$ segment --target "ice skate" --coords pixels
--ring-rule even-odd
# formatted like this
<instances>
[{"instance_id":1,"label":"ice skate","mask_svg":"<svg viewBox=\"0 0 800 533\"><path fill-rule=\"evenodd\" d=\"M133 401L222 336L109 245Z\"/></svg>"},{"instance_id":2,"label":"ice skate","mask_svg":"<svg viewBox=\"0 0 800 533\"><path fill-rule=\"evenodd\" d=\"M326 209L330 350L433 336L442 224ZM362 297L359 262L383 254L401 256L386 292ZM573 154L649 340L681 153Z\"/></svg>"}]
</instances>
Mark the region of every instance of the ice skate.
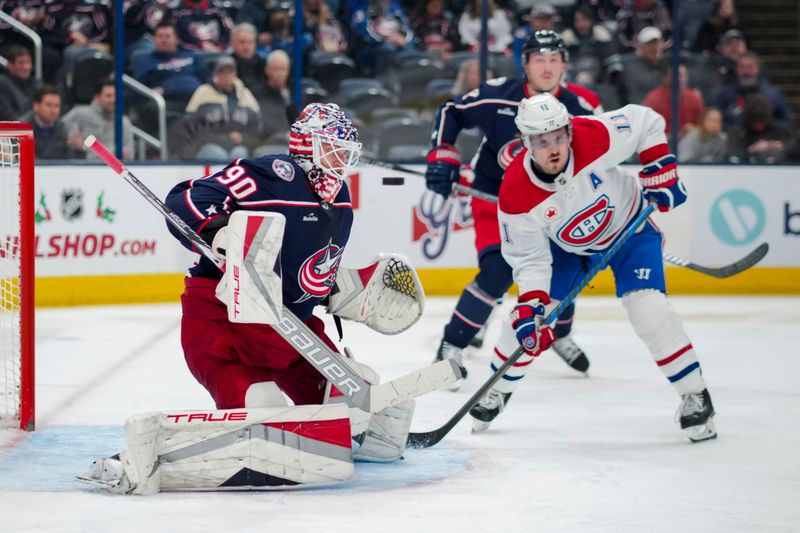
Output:
<instances>
[{"instance_id":1,"label":"ice skate","mask_svg":"<svg viewBox=\"0 0 800 533\"><path fill-rule=\"evenodd\" d=\"M708 390L704 388L703 392L686 394L682 396L682 401L678 409L676 416L682 429L686 432L689 439L693 442L697 442L717 438L717 433L713 422L714 410L713 405Z\"/></svg>"},{"instance_id":2,"label":"ice skate","mask_svg":"<svg viewBox=\"0 0 800 533\"><path fill-rule=\"evenodd\" d=\"M456 382L448 386L448 389L454 391L459 389L464 380L467 376L467 371L462 361L463 355L463 349L455 346L443 340L437 350L435 361L436 362L448 359L455 360L460 370L462 378Z\"/></svg>"},{"instance_id":3,"label":"ice skate","mask_svg":"<svg viewBox=\"0 0 800 533\"><path fill-rule=\"evenodd\" d=\"M117 456L95 460L85 473L75 476L75 480L85 483L97 486L117 494L129 494L133 489L124 470L123 464Z\"/></svg>"},{"instance_id":4,"label":"ice skate","mask_svg":"<svg viewBox=\"0 0 800 533\"><path fill-rule=\"evenodd\" d=\"M552 349L572 368L580 372L586 373L590 365L588 358L580 347L575 344L576 343L569 336L557 339L552 345Z\"/></svg>"},{"instance_id":5,"label":"ice skate","mask_svg":"<svg viewBox=\"0 0 800 533\"><path fill-rule=\"evenodd\" d=\"M502 393L494 389L490 389L487 393L482 396L476 405L471 408L470 414L473 418L473 425L472 432L476 433L484 431L489 428L491 423L504 409L510 398L511 393Z\"/></svg>"}]
</instances>

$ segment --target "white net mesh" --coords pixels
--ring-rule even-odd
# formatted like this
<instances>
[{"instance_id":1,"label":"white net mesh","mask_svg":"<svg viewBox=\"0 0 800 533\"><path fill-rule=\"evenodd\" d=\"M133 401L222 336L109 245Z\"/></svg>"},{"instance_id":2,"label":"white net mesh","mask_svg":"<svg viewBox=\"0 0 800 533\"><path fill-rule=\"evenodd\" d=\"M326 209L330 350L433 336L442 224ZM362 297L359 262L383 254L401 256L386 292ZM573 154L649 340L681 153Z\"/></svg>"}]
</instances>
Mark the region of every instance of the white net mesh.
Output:
<instances>
[{"instance_id":1,"label":"white net mesh","mask_svg":"<svg viewBox=\"0 0 800 533\"><path fill-rule=\"evenodd\" d=\"M21 372L20 290L21 267L20 252L20 187L19 140L13 137L0 137L0 426L19 426L21 408L20 404Z\"/></svg>"}]
</instances>

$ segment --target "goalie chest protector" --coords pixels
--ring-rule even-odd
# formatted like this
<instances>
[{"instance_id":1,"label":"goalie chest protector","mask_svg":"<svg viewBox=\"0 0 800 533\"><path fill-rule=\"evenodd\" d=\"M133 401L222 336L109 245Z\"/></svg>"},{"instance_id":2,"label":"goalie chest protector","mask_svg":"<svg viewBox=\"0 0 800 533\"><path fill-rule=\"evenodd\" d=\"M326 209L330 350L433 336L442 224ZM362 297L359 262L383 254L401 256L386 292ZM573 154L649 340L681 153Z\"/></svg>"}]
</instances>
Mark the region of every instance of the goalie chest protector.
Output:
<instances>
[{"instance_id":1,"label":"goalie chest protector","mask_svg":"<svg viewBox=\"0 0 800 533\"><path fill-rule=\"evenodd\" d=\"M287 155L272 155L254 159L239 159L218 172L202 178L177 184L168 194L166 203L198 233L212 220L221 214L241 210L280 212L286 217L286 224L280 258L283 283L283 303L302 320L309 318L313 310L328 294L334 285L342 254L349 237L353 219L352 206L348 187L345 182L332 204L323 205L311 188L304 171ZM220 279L221 273L210 261L201 256L200 262L189 270L190 276ZM171 233L191 250L191 245L168 224Z\"/></svg>"}]
</instances>

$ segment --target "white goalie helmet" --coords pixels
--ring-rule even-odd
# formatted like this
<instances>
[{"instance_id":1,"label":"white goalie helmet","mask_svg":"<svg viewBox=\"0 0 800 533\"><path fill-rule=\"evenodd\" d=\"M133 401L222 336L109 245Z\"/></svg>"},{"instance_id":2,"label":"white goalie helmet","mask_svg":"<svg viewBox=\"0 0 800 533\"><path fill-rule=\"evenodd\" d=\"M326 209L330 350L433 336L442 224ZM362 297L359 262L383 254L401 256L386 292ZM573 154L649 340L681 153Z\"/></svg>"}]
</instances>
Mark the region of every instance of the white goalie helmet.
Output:
<instances>
[{"instance_id":1,"label":"white goalie helmet","mask_svg":"<svg viewBox=\"0 0 800 533\"><path fill-rule=\"evenodd\" d=\"M322 172L339 180L343 180L350 170L357 165L362 146L356 129L349 117L335 104L312 103L305 107L291 127L289 151L294 157L309 161Z\"/></svg>"},{"instance_id":2,"label":"white goalie helmet","mask_svg":"<svg viewBox=\"0 0 800 533\"><path fill-rule=\"evenodd\" d=\"M528 145L528 139L532 136L551 132L570 125L571 118L565 106L549 93L545 93L521 100L515 119L515 123L523 137L524 142Z\"/></svg>"}]
</instances>

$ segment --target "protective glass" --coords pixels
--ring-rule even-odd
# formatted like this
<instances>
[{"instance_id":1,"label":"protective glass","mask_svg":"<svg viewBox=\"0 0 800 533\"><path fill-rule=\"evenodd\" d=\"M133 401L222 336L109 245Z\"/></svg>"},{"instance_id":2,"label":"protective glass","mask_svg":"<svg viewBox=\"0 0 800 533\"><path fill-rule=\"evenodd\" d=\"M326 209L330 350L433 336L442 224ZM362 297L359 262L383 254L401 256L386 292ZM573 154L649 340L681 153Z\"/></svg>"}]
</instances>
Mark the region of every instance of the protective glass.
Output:
<instances>
[{"instance_id":1,"label":"protective glass","mask_svg":"<svg viewBox=\"0 0 800 533\"><path fill-rule=\"evenodd\" d=\"M543 150L553 148L560 145L569 144L571 136L568 126L557 130L541 134L528 135L526 139L529 149L534 150Z\"/></svg>"},{"instance_id":2,"label":"protective glass","mask_svg":"<svg viewBox=\"0 0 800 533\"><path fill-rule=\"evenodd\" d=\"M313 158L314 164L325 172L341 180L348 174L350 170L357 165L362 147L361 143L313 133L312 138Z\"/></svg>"}]
</instances>

